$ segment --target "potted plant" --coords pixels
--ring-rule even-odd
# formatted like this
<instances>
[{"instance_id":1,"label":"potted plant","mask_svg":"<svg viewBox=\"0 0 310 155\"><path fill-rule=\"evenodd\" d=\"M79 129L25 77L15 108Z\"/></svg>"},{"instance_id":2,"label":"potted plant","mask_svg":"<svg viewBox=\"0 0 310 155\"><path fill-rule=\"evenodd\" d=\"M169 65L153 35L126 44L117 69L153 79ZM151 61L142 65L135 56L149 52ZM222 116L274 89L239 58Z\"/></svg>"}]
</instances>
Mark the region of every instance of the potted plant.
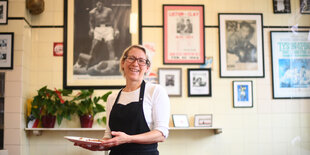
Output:
<instances>
[{"instance_id":1,"label":"potted plant","mask_svg":"<svg viewBox=\"0 0 310 155\"><path fill-rule=\"evenodd\" d=\"M106 102L108 97L112 92L110 91L101 96L97 96L93 97L94 90L93 89L90 89L86 90L82 90L74 97L72 101L76 103L77 109L76 107L77 113L80 118L81 127L84 128L91 128L93 123L94 117L97 113L104 112L105 112L105 110L104 106L99 103L102 99L103 102ZM107 117L103 116L96 119L99 124L103 122L105 123L106 122L106 118Z\"/></svg>"},{"instance_id":2,"label":"potted plant","mask_svg":"<svg viewBox=\"0 0 310 155\"><path fill-rule=\"evenodd\" d=\"M34 117L34 118L39 120L42 122L42 126L46 128L53 128L56 120L57 118L57 122L59 126L64 118L71 120L71 115L74 113L76 106L67 100L64 100L63 97L68 96L72 93L72 90L65 90L58 89L52 90L47 88L47 86L45 86L38 90L38 94L37 95L33 97L33 99L31 103L31 113Z\"/></svg>"}]
</instances>

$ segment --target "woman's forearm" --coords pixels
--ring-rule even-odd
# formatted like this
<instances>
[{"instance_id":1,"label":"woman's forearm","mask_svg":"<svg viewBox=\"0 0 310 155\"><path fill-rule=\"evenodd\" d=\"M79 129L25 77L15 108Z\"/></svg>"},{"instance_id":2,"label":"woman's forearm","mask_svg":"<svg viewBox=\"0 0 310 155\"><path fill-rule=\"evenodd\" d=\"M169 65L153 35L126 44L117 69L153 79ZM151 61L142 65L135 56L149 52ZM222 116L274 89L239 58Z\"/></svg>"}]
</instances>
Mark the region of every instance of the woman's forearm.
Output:
<instances>
[{"instance_id":1,"label":"woman's forearm","mask_svg":"<svg viewBox=\"0 0 310 155\"><path fill-rule=\"evenodd\" d=\"M136 135L132 135L131 134L129 143L147 144L150 144L159 142L163 142L165 139L165 138L162 133L163 132L161 132L157 130L152 130L152 131L141 134Z\"/></svg>"}]
</instances>

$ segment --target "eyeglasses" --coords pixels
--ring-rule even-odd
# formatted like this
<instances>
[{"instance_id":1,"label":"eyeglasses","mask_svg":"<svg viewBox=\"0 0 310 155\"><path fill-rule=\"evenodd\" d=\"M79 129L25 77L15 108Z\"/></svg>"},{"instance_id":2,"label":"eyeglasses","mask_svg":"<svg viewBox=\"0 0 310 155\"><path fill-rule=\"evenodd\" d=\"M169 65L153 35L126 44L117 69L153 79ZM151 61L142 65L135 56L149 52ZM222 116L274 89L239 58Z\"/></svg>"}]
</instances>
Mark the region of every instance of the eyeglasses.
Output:
<instances>
[{"instance_id":1,"label":"eyeglasses","mask_svg":"<svg viewBox=\"0 0 310 155\"><path fill-rule=\"evenodd\" d=\"M137 58L133 56L127 56L129 57L125 57L125 58L128 63L132 63L136 61L137 59L138 64L141 66L149 65L150 62L148 62L150 61L142 58Z\"/></svg>"}]
</instances>

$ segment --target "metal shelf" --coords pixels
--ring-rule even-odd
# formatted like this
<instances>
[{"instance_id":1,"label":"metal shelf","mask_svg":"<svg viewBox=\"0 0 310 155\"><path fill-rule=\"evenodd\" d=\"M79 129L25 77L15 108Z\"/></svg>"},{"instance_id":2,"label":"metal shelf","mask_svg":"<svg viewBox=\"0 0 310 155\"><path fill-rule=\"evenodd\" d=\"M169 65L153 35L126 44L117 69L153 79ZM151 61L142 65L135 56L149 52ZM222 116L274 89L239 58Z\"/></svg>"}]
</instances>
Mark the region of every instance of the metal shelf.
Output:
<instances>
[{"instance_id":1,"label":"metal shelf","mask_svg":"<svg viewBox=\"0 0 310 155\"><path fill-rule=\"evenodd\" d=\"M29 131L33 133L34 135L39 136L41 135L43 131L103 131L106 129L104 128L25 128L25 131ZM222 128L210 127L186 127L182 128L174 127L170 127L170 131L191 130L213 130L214 132L214 134L218 134L222 133Z\"/></svg>"}]
</instances>

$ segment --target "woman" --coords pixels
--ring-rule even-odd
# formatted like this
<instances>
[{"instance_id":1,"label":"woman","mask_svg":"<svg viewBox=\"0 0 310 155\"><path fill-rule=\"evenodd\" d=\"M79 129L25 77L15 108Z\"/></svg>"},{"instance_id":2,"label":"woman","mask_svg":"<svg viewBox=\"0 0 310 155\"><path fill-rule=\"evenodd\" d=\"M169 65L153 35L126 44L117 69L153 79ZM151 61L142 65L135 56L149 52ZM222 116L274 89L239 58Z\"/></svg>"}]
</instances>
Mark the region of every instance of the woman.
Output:
<instances>
[{"instance_id":1,"label":"woman","mask_svg":"<svg viewBox=\"0 0 310 155\"><path fill-rule=\"evenodd\" d=\"M144 47L139 45L132 45L125 50L120 60L120 71L126 79L126 86L117 93L109 96L107 103L107 126L102 144L103 148L87 148L91 150L111 150L109 155L155 155L159 154L157 148L157 143L162 142L168 137L168 129L170 110L170 102L167 94L164 88L159 85L144 82L143 78L150 68L151 64ZM88 147L82 146L82 147L86 148Z\"/></svg>"}]
</instances>

